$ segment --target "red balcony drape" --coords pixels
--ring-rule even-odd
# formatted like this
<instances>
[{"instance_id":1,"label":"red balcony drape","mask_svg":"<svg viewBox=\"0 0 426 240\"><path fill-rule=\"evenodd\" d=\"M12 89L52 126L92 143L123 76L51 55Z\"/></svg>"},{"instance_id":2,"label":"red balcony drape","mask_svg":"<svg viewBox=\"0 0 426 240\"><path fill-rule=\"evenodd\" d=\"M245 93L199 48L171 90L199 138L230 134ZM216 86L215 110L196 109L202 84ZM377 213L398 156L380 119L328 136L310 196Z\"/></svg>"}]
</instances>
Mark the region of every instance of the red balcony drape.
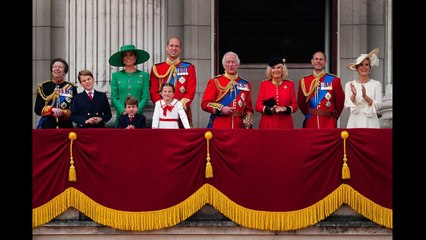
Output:
<instances>
[{"instance_id":1,"label":"red balcony drape","mask_svg":"<svg viewBox=\"0 0 426 240\"><path fill-rule=\"evenodd\" d=\"M205 174L207 150L207 141L203 136L208 129L137 129L133 130L117 129L49 129L33 131L33 226L36 227L48 222L71 206L76 208L97 222L117 229L142 231L173 226L186 219L206 204L210 204L241 226L267 230L293 230L309 226L322 220L343 204L347 204L364 216L385 227L392 228L392 129L329 129L318 130L306 129L282 130L243 129L233 130L211 130L213 136L209 144L209 150L213 172L213 178L206 178ZM349 133L346 143L347 164L350 170L350 179L342 179L344 147L341 133L345 130ZM69 181L70 158L72 153L77 181ZM69 132L76 133L77 138L70 147Z\"/></svg>"}]
</instances>

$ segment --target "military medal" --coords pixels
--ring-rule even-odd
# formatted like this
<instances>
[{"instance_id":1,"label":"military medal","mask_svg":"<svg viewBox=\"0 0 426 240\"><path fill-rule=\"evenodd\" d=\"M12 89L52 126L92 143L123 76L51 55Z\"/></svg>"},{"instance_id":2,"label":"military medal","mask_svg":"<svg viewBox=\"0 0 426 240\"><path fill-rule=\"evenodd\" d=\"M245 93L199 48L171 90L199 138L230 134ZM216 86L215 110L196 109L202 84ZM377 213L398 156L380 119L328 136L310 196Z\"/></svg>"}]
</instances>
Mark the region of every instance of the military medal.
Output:
<instances>
[{"instance_id":1,"label":"military medal","mask_svg":"<svg viewBox=\"0 0 426 240\"><path fill-rule=\"evenodd\" d=\"M182 84L185 84L183 83L187 80L183 77L181 77L177 80Z\"/></svg>"},{"instance_id":2,"label":"military medal","mask_svg":"<svg viewBox=\"0 0 426 240\"><path fill-rule=\"evenodd\" d=\"M240 99L238 102L239 107L242 107L243 103Z\"/></svg>"},{"instance_id":3,"label":"military medal","mask_svg":"<svg viewBox=\"0 0 426 240\"><path fill-rule=\"evenodd\" d=\"M244 91L249 91L250 90L248 86L248 84L240 83L238 83L237 88L238 89Z\"/></svg>"},{"instance_id":4,"label":"military medal","mask_svg":"<svg viewBox=\"0 0 426 240\"><path fill-rule=\"evenodd\" d=\"M330 90L334 89L332 87L332 82L321 82L321 90Z\"/></svg>"},{"instance_id":5,"label":"military medal","mask_svg":"<svg viewBox=\"0 0 426 240\"><path fill-rule=\"evenodd\" d=\"M328 91L325 96L325 97L327 100L327 102L325 104L326 107L330 107L331 106L331 102L329 100L331 99L331 95Z\"/></svg>"},{"instance_id":6,"label":"military medal","mask_svg":"<svg viewBox=\"0 0 426 240\"><path fill-rule=\"evenodd\" d=\"M245 94L243 92L241 95L241 99L244 100L245 100Z\"/></svg>"},{"instance_id":7,"label":"military medal","mask_svg":"<svg viewBox=\"0 0 426 240\"><path fill-rule=\"evenodd\" d=\"M184 93L186 89L185 88L183 85L179 90L181 93Z\"/></svg>"}]
</instances>

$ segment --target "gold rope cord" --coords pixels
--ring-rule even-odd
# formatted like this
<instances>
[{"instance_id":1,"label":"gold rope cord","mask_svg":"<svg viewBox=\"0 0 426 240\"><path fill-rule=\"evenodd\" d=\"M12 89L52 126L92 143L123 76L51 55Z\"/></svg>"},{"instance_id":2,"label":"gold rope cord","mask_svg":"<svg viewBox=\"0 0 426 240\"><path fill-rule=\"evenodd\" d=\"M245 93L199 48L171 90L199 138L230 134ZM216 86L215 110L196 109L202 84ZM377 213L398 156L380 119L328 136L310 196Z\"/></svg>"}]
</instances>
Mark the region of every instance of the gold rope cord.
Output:
<instances>
[{"instance_id":1,"label":"gold rope cord","mask_svg":"<svg viewBox=\"0 0 426 240\"><path fill-rule=\"evenodd\" d=\"M209 141L212 137L213 136L211 131L206 131L208 132L205 132L204 136L207 141L207 154L206 161L207 161L206 165L205 174L205 178L213 178L213 172L212 165L210 161L211 160L209 150Z\"/></svg>"},{"instance_id":2,"label":"gold rope cord","mask_svg":"<svg viewBox=\"0 0 426 240\"><path fill-rule=\"evenodd\" d=\"M346 145L346 140L349 136L349 133L345 130L341 132L341 137L345 140L343 141L344 153L343 161L342 172L342 179L351 179L350 170L347 163Z\"/></svg>"},{"instance_id":3,"label":"gold rope cord","mask_svg":"<svg viewBox=\"0 0 426 240\"><path fill-rule=\"evenodd\" d=\"M76 176L76 172L75 168L74 163L72 152L72 149L73 141L77 139L77 136L75 132L70 132L68 136L71 141L70 144L70 162L69 177L69 181L71 182L75 182L77 181Z\"/></svg>"}]
</instances>

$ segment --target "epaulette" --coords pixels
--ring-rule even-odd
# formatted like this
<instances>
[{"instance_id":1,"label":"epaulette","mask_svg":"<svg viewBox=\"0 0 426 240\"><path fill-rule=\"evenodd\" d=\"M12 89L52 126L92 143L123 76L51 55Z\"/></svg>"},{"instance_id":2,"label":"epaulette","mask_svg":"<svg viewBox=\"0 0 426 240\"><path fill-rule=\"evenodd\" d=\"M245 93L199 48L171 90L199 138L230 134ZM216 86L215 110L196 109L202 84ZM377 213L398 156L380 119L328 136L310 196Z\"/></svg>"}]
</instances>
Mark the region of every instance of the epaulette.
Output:
<instances>
[{"instance_id":1,"label":"epaulette","mask_svg":"<svg viewBox=\"0 0 426 240\"><path fill-rule=\"evenodd\" d=\"M303 78L313 75L312 73L305 75L300 78Z\"/></svg>"},{"instance_id":2,"label":"epaulette","mask_svg":"<svg viewBox=\"0 0 426 240\"><path fill-rule=\"evenodd\" d=\"M38 84L40 86L46 83L51 82L53 81L51 80L46 80Z\"/></svg>"},{"instance_id":3,"label":"epaulette","mask_svg":"<svg viewBox=\"0 0 426 240\"><path fill-rule=\"evenodd\" d=\"M156 63L155 66L165 63L166 62L159 62L161 63Z\"/></svg>"},{"instance_id":4,"label":"epaulette","mask_svg":"<svg viewBox=\"0 0 426 240\"><path fill-rule=\"evenodd\" d=\"M67 82L72 85L77 89L78 87L78 85L74 83L70 82Z\"/></svg>"},{"instance_id":5,"label":"epaulette","mask_svg":"<svg viewBox=\"0 0 426 240\"><path fill-rule=\"evenodd\" d=\"M340 77L334 74L328 73L327 73L326 74L339 78Z\"/></svg>"},{"instance_id":6,"label":"epaulette","mask_svg":"<svg viewBox=\"0 0 426 240\"><path fill-rule=\"evenodd\" d=\"M282 79L286 81L291 81L292 82L294 80L288 79Z\"/></svg>"},{"instance_id":7,"label":"epaulette","mask_svg":"<svg viewBox=\"0 0 426 240\"><path fill-rule=\"evenodd\" d=\"M222 76L224 74L219 74L213 77L214 78L218 78Z\"/></svg>"}]
</instances>

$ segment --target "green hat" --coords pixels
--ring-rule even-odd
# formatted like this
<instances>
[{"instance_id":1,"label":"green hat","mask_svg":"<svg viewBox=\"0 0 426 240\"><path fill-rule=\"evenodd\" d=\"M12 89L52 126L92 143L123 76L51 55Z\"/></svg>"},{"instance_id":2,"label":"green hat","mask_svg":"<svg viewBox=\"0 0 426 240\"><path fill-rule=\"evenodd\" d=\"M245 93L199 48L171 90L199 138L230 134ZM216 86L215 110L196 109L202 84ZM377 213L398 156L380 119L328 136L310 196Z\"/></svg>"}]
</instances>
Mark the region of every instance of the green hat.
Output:
<instances>
[{"instance_id":1,"label":"green hat","mask_svg":"<svg viewBox=\"0 0 426 240\"><path fill-rule=\"evenodd\" d=\"M132 51L136 53L137 60L136 61L135 65L145 62L150 58L150 56L146 51L138 49L133 45L122 45L119 52L114 53L109 59L109 63L113 66L119 67L120 66L124 66L123 62L122 61L122 54L126 52L127 51Z\"/></svg>"}]
</instances>

